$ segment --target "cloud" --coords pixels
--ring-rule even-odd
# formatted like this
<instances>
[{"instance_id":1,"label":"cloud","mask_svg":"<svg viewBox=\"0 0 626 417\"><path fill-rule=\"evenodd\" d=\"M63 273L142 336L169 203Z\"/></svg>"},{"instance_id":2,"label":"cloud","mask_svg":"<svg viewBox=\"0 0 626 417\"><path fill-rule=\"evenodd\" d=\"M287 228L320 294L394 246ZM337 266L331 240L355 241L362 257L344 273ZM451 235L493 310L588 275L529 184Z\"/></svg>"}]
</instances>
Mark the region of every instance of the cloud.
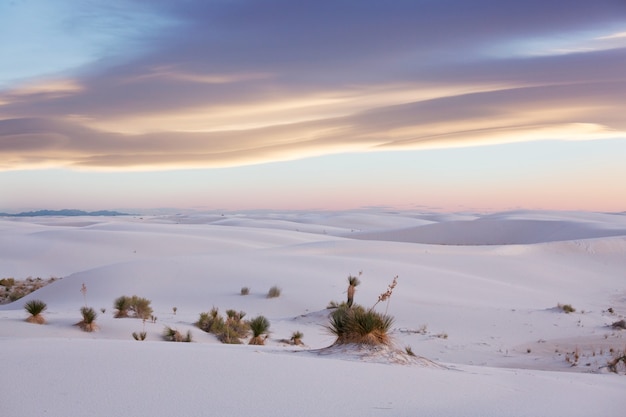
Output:
<instances>
[{"instance_id":1,"label":"cloud","mask_svg":"<svg viewBox=\"0 0 626 417\"><path fill-rule=\"evenodd\" d=\"M166 21L177 22L176 30L153 32L111 30L107 32L140 39L134 59L115 60L112 54L72 71L14 84L0 92L0 170L58 166L80 169L162 169L245 165L333 153L462 146L546 139L587 140L626 136L626 124L622 115L626 84L626 50L622 36L626 27L626 5L620 1L602 0L601 4L529 1L519 5L483 0L471 3L462 1L335 2L251 1L227 2L154 2L151 13ZM539 38L543 53L529 54L526 45L536 45ZM557 39L570 38L571 51L561 50ZM99 18L101 25L119 20ZM518 48L503 54L507 47Z\"/></svg>"}]
</instances>

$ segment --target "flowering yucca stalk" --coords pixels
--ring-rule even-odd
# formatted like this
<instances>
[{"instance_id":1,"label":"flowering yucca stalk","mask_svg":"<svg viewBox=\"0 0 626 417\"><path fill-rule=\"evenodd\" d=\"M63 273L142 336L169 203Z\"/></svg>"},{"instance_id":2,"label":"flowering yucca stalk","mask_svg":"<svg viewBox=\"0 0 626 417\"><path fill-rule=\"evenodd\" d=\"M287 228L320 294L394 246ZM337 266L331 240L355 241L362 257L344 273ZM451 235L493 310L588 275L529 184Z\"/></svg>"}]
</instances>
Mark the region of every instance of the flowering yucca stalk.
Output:
<instances>
[{"instance_id":1,"label":"flowering yucca stalk","mask_svg":"<svg viewBox=\"0 0 626 417\"><path fill-rule=\"evenodd\" d=\"M377 301L372 307L370 310L373 310L375 306L379 303L383 301L387 301L387 305L385 310L385 314L387 314L389 303L390 298L393 292L393 289L396 287L397 283L398 276L395 276L391 284L389 284L387 289L384 293L380 294Z\"/></svg>"}]
</instances>

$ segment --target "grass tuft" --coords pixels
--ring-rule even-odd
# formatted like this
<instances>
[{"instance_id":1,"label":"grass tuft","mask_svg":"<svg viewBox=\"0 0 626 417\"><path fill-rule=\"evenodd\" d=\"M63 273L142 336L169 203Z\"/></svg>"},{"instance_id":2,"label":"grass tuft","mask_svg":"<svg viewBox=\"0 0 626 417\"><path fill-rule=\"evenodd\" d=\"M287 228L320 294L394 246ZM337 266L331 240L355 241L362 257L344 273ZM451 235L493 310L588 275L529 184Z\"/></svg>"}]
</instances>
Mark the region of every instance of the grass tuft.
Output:
<instances>
[{"instance_id":1,"label":"grass tuft","mask_svg":"<svg viewBox=\"0 0 626 417\"><path fill-rule=\"evenodd\" d=\"M270 288L267 295L267 298L276 298L280 296L281 294L281 290L278 286L274 286Z\"/></svg>"},{"instance_id":2,"label":"grass tuft","mask_svg":"<svg viewBox=\"0 0 626 417\"><path fill-rule=\"evenodd\" d=\"M25 320L30 323L41 324L45 324L45 318L41 315L47 308L46 303L40 300L31 300L26 302L24 306L25 310L31 315Z\"/></svg>"}]
</instances>

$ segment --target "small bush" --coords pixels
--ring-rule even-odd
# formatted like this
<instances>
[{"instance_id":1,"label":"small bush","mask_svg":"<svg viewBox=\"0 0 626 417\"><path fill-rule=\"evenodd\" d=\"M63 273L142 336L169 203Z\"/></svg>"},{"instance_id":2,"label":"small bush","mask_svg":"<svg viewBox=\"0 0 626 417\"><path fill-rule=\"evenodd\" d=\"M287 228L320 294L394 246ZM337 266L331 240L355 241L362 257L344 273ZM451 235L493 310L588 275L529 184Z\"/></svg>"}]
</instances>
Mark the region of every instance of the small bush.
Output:
<instances>
[{"instance_id":1,"label":"small bush","mask_svg":"<svg viewBox=\"0 0 626 417\"><path fill-rule=\"evenodd\" d=\"M264 345L266 337L263 337L264 334L266 336L269 331L270 323L264 316L259 316L248 322L248 323L253 335L252 339L249 342L250 345Z\"/></svg>"},{"instance_id":2,"label":"small bush","mask_svg":"<svg viewBox=\"0 0 626 417\"><path fill-rule=\"evenodd\" d=\"M185 336L184 336L177 330L166 326L163 332L163 336L165 340L169 341L178 342L192 342L192 335L190 331L187 332Z\"/></svg>"},{"instance_id":3,"label":"small bush","mask_svg":"<svg viewBox=\"0 0 626 417\"><path fill-rule=\"evenodd\" d=\"M242 287L240 293L243 296L249 295L250 291L249 287Z\"/></svg>"},{"instance_id":4,"label":"small bush","mask_svg":"<svg viewBox=\"0 0 626 417\"><path fill-rule=\"evenodd\" d=\"M246 337L249 332L249 328L248 323L242 320L246 313L242 311L238 311L231 309L226 311L227 316L226 320L220 315L218 309L214 307L210 312L205 312L201 313L199 318L195 325L204 331L210 333L215 334L222 343L233 344L237 344L241 343L240 338Z\"/></svg>"},{"instance_id":5,"label":"small bush","mask_svg":"<svg viewBox=\"0 0 626 417\"><path fill-rule=\"evenodd\" d=\"M44 324L45 320L42 314L47 308L46 303L40 300L31 300L26 302L24 306L25 310L31 315L25 320L30 323L40 324Z\"/></svg>"},{"instance_id":6,"label":"small bush","mask_svg":"<svg viewBox=\"0 0 626 417\"><path fill-rule=\"evenodd\" d=\"M80 311L83 318L83 320L76 324L84 331L89 332L95 331L97 328L95 321L97 317L97 313L93 308L89 307L82 307Z\"/></svg>"},{"instance_id":7,"label":"small bush","mask_svg":"<svg viewBox=\"0 0 626 417\"><path fill-rule=\"evenodd\" d=\"M560 303L556 306L564 312L568 314L576 311L575 308L573 308L571 304L560 304Z\"/></svg>"},{"instance_id":8,"label":"small bush","mask_svg":"<svg viewBox=\"0 0 626 417\"><path fill-rule=\"evenodd\" d=\"M281 290L278 286L274 286L270 288L267 295L267 298L276 298L280 296L281 294Z\"/></svg>"},{"instance_id":9,"label":"small bush","mask_svg":"<svg viewBox=\"0 0 626 417\"><path fill-rule=\"evenodd\" d=\"M153 311L150 305L151 301L150 300L133 295L132 297L124 296L117 298L114 302L114 307L116 311L115 318L121 318L128 317L131 312L133 317L134 317L148 320L151 316Z\"/></svg>"},{"instance_id":10,"label":"small bush","mask_svg":"<svg viewBox=\"0 0 626 417\"><path fill-rule=\"evenodd\" d=\"M116 311L114 317L117 318L123 318L128 317L128 313L130 308L130 298L126 296L119 296L114 302L114 308Z\"/></svg>"},{"instance_id":11,"label":"small bush","mask_svg":"<svg viewBox=\"0 0 626 417\"><path fill-rule=\"evenodd\" d=\"M350 308L344 307L338 309L331 313L329 325L327 327L331 334L335 335L337 338L334 344L339 345L352 343L370 345L391 345L389 333L393 324L393 317L370 310L365 310L362 306L354 305Z\"/></svg>"},{"instance_id":12,"label":"small bush","mask_svg":"<svg viewBox=\"0 0 626 417\"><path fill-rule=\"evenodd\" d=\"M297 345L302 345L303 343L302 341L303 335L304 334L299 331L294 331L296 332L293 332L291 337L290 340L292 344Z\"/></svg>"},{"instance_id":13,"label":"small bush","mask_svg":"<svg viewBox=\"0 0 626 417\"><path fill-rule=\"evenodd\" d=\"M132 335L135 340L139 341L143 341L145 340L147 336L147 332L143 331L138 333L137 332L133 332Z\"/></svg>"}]
</instances>

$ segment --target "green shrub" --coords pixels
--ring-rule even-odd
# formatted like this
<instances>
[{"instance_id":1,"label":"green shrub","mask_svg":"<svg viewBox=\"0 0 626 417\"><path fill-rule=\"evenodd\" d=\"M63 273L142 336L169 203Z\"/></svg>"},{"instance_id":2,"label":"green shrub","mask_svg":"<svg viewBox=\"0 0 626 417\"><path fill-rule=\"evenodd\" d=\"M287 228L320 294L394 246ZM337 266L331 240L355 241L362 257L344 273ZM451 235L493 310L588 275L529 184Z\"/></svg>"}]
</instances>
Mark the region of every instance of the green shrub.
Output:
<instances>
[{"instance_id":1,"label":"green shrub","mask_svg":"<svg viewBox=\"0 0 626 417\"><path fill-rule=\"evenodd\" d=\"M46 303L40 300L31 300L26 302L24 306L25 310L31 315L25 320L30 323L43 324L46 322L42 314L47 308Z\"/></svg>"},{"instance_id":2,"label":"green shrub","mask_svg":"<svg viewBox=\"0 0 626 417\"><path fill-rule=\"evenodd\" d=\"M280 296L281 294L281 290L278 286L274 286L270 288L267 295L267 298L276 298Z\"/></svg>"},{"instance_id":3,"label":"green shrub","mask_svg":"<svg viewBox=\"0 0 626 417\"><path fill-rule=\"evenodd\" d=\"M225 319L219 315L218 309L213 307L210 312L201 312L198 321L194 324L204 331L215 335L222 343L233 344L237 344L241 343L240 338L246 337L249 332L249 328L248 323L242 320L246 313L242 311L237 311L232 309L226 310L227 318Z\"/></svg>"},{"instance_id":4,"label":"green shrub","mask_svg":"<svg viewBox=\"0 0 626 417\"><path fill-rule=\"evenodd\" d=\"M393 324L393 317L371 310L367 310L358 305L353 305L351 308L343 307L336 309L330 316L330 320L327 329L337 338L334 344L338 345L345 344L387 345L391 344L389 333Z\"/></svg>"},{"instance_id":5,"label":"green shrub","mask_svg":"<svg viewBox=\"0 0 626 417\"><path fill-rule=\"evenodd\" d=\"M128 313L130 308L130 298L126 296L119 296L114 302L114 308L116 311L114 317L117 318L123 318L128 317Z\"/></svg>"},{"instance_id":6,"label":"green shrub","mask_svg":"<svg viewBox=\"0 0 626 417\"><path fill-rule=\"evenodd\" d=\"M249 343L251 345L264 345L266 337L262 337L269 332L270 322L263 316L258 316L248 322L250 328L252 332L253 336Z\"/></svg>"},{"instance_id":7,"label":"green shrub","mask_svg":"<svg viewBox=\"0 0 626 417\"><path fill-rule=\"evenodd\" d=\"M150 300L133 295L132 297L124 296L117 298L114 302L114 307L116 311L115 318L120 318L129 317L131 312L133 317L134 317L148 320L151 316L153 311L150 305L151 301Z\"/></svg>"},{"instance_id":8,"label":"green shrub","mask_svg":"<svg viewBox=\"0 0 626 417\"><path fill-rule=\"evenodd\" d=\"M293 332L291 337L290 340L292 344L297 345L302 345L303 343L302 341L303 335L304 334L299 331L294 331L296 332Z\"/></svg>"},{"instance_id":9,"label":"green shrub","mask_svg":"<svg viewBox=\"0 0 626 417\"><path fill-rule=\"evenodd\" d=\"M77 325L83 330L89 332L95 331L97 328L95 321L97 317L97 313L93 308L89 307L83 307L80 309L83 319Z\"/></svg>"},{"instance_id":10,"label":"green shrub","mask_svg":"<svg viewBox=\"0 0 626 417\"><path fill-rule=\"evenodd\" d=\"M163 332L163 336L165 340L169 341L178 342L192 342L192 336L191 331L188 331L184 337L178 330L166 326Z\"/></svg>"}]
</instances>

